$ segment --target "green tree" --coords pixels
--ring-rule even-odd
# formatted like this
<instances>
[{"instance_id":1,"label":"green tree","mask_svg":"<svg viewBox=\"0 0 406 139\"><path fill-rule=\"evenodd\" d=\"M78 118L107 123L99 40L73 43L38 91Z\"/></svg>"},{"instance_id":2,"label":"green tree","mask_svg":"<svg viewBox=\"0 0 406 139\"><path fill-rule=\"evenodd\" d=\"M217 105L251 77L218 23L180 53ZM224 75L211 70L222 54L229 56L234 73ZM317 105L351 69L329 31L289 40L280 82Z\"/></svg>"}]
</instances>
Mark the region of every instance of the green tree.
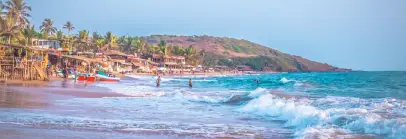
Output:
<instances>
[{"instance_id":1,"label":"green tree","mask_svg":"<svg viewBox=\"0 0 406 139\"><path fill-rule=\"evenodd\" d=\"M24 37L24 43L23 45L27 46L31 46L33 42L32 43L32 38L35 37L35 33L36 33L34 26L34 25L30 27L28 24L27 27L24 28L22 32L22 33Z\"/></svg>"},{"instance_id":2,"label":"green tree","mask_svg":"<svg viewBox=\"0 0 406 139\"><path fill-rule=\"evenodd\" d=\"M70 33L74 28L75 30L75 28L71 22L69 21L67 21L67 22L64 26L63 28L68 30L68 39L70 37Z\"/></svg>"},{"instance_id":3,"label":"green tree","mask_svg":"<svg viewBox=\"0 0 406 139\"><path fill-rule=\"evenodd\" d=\"M166 46L166 41L162 40L161 40L159 44L160 47Z\"/></svg>"},{"instance_id":4,"label":"green tree","mask_svg":"<svg viewBox=\"0 0 406 139\"><path fill-rule=\"evenodd\" d=\"M185 51L185 58L186 62L190 64L195 66L199 64L200 62L197 58L196 54L196 50L194 49L192 45L190 45Z\"/></svg>"},{"instance_id":5,"label":"green tree","mask_svg":"<svg viewBox=\"0 0 406 139\"><path fill-rule=\"evenodd\" d=\"M41 26L40 27L41 32L48 35L52 35L56 33L57 31L56 27L53 26L53 21L50 19L48 18L43 21Z\"/></svg>"},{"instance_id":6,"label":"green tree","mask_svg":"<svg viewBox=\"0 0 406 139\"><path fill-rule=\"evenodd\" d=\"M171 53L178 56L183 56L185 53L185 49L181 46L175 46L171 49Z\"/></svg>"},{"instance_id":7,"label":"green tree","mask_svg":"<svg viewBox=\"0 0 406 139\"><path fill-rule=\"evenodd\" d=\"M166 46L166 42L162 40L161 40L159 44L160 53L164 56L168 56L170 52L170 48Z\"/></svg>"},{"instance_id":8,"label":"green tree","mask_svg":"<svg viewBox=\"0 0 406 139\"><path fill-rule=\"evenodd\" d=\"M133 46L134 42L134 38L128 36L128 37L123 36L125 37L121 38L120 37L121 43L121 51L123 51L129 53L131 52L131 47Z\"/></svg>"},{"instance_id":9,"label":"green tree","mask_svg":"<svg viewBox=\"0 0 406 139\"><path fill-rule=\"evenodd\" d=\"M153 45L148 45L146 48L147 53L152 54L156 53L160 53L161 51L159 46Z\"/></svg>"},{"instance_id":10,"label":"green tree","mask_svg":"<svg viewBox=\"0 0 406 139\"><path fill-rule=\"evenodd\" d=\"M6 37L7 43L10 44L11 42L11 38L18 36L20 32L21 31L19 26L16 23L14 19L10 16L5 16L4 18L0 18L0 20L1 26L0 24L1 30L1 36L2 36Z\"/></svg>"},{"instance_id":11,"label":"green tree","mask_svg":"<svg viewBox=\"0 0 406 139\"><path fill-rule=\"evenodd\" d=\"M98 38L95 42L96 45L98 50L99 50L105 45L106 41L105 39L101 38L99 40Z\"/></svg>"},{"instance_id":12,"label":"green tree","mask_svg":"<svg viewBox=\"0 0 406 139\"><path fill-rule=\"evenodd\" d=\"M143 55L145 52L144 53L146 44L144 39L137 38L136 40L136 44L137 52L141 55Z\"/></svg>"},{"instance_id":13,"label":"green tree","mask_svg":"<svg viewBox=\"0 0 406 139\"><path fill-rule=\"evenodd\" d=\"M93 40L98 41L96 40L104 39L102 35L101 35L97 32L93 32L92 36L93 38Z\"/></svg>"},{"instance_id":14,"label":"green tree","mask_svg":"<svg viewBox=\"0 0 406 139\"><path fill-rule=\"evenodd\" d=\"M87 43L88 36L89 32L86 30L82 30L81 32L80 30L78 37L77 38L79 42L83 43Z\"/></svg>"},{"instance_id":15,"label":"green tree","mask_svg":"<svg viewBox=\"0 0 406 139\"><path fill-rule=\"evenodd\" d=\"M63 40L64 39L63 36L64 38L63 33L62 31L58 31L57 34L57 39L59 40Z\"/></svg>"},{"instance_id":16,"label":"green tree","mask_svg":"<svg viewBox=\"0 0 406 139\"><path fill-rule=\"evenodd\" d=\"M206 54L206 53L205 49L201 49L199 52L199 56L200 56L202 60L200 61L203 61Z\"/></svg>"},{"instance_id":17,"label":"green tree","mask_svg":"<svg viewBox=\"0 0 406 139\"><path fill-rule=\"evenodd\" d=\"M90 33L86 30L81 30L83 31L79 31L79 33L77 37L77 40L75 41L76 47L77 50L80 51L85 51L89 49L88 46L88 33Z\"/></svg>"},{"instance_id":18,"label":"green tree","mask_svg":"<svg viewBox=\"0 0 406 139\"><path fill-rule=\"evenodd\" d=\"M106 42L108 46L107 45L107 49L115 49L117 47L116 44L116 38L118 37L114 36L115 35L111 32L107 32L105 38L106 38Z\"/></svg>"},{"instance_id":19,"label":"green tree","mask_svg":"<svg viewBox=\"0 0 406 139\"><path fill-rule=\"evenodd\" d=\"M31 11L31 6L30 6L22 0L9 0L4 4L6 5L3 5L7 15L14 19L17 25L17 26L21 26L24 27L24 26L29 24L29 20L26 18L31 17L31 16L29 12Z\"/></svg>"},{"instance_id":20,"label":"green tree","mask_svg":"<svg viewBox=\"0 0 406 139\"><path fill-rule=\"evenodd\" d=\"M186 58L187 57L192 57L196 54L196 50L194 49L192 45L190 45L185 51Z\"/></svg>"}]
</instances>

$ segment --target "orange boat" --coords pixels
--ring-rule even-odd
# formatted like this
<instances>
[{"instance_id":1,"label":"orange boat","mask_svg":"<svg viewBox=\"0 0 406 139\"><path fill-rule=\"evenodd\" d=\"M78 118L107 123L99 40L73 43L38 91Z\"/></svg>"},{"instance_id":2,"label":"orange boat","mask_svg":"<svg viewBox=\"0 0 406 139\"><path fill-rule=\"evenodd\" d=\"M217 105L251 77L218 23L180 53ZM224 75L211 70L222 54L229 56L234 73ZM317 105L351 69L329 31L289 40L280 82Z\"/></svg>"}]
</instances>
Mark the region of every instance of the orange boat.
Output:
<instances>
[{"instance_id":1,"label":"orange boat","mask_svg":"<svg viewBox=\"0 0 406 139\"><path fill-rule=\"evenodd\" d=\"M88 76L87 79L88 82L95 82L96 78L95 76Z\"/></svg>"},{"instance_id":2,"label":"orange boat","mask_svg":"<svg viewBox=\"0 0 406 139\"><path fill-rule=\"evenodd\" d=\"M77 80L80 81L85 81L86 79L86 75L82 74L83 75L78 76Z\"/></svg>"}]
</instances>

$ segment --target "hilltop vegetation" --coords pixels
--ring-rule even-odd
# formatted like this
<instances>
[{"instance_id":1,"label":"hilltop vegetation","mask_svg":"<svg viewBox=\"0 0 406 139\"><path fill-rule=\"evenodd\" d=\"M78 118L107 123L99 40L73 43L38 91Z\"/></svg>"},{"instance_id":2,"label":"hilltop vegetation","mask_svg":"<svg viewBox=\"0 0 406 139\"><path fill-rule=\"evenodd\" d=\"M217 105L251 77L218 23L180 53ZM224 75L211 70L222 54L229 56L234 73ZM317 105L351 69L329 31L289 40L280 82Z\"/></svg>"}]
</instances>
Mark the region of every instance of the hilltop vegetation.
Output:
<instances>
[{"instance_id":1,"label":"hilltop vegetation","mask_svg":"<svg viewBox=\"0 0 406 139\"><path fill-rule=\"evenodd\" d=\"M299 56L290 55L268 47L245 40L240 40L232 38L207 36L185 36L163 35L153 35L140 38L144 39L148 44L153 45L157 44L161 41L165 41L167 45L177 47L182 46L186 48L186 46L191 46L197 50L195 51L203 52L201 65L210 66L220 65L224 66L235 67L239 65L244 65L252 67L254 70L263 71L285 71L298 72L321 71L321 72L328 71L349 71L349 69L342 69L323 63L308 60Z\"/></svg>"}]
</instances>

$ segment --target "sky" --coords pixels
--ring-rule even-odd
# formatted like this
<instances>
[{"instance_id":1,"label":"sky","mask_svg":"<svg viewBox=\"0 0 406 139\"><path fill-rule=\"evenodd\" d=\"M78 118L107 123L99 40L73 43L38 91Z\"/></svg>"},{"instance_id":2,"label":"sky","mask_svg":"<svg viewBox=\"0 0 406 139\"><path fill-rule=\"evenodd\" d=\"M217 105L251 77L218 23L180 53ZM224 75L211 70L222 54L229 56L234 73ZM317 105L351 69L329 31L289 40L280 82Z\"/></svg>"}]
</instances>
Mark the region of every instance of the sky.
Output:
<instances>
[{"instance_id":1,"label":"sky","mask_svg":"<svg viewBox=\"0 0 406 139\"><path fill-rule=\"evenodd\" d=\"M75 32L85 29L91 32L96 31L103 33L110 31L117 35L144 36L155 34L182 35L205 35L243 39L264 45L279 50L283 52L300 56L316 61L344 68L349 68L357 70L385 71L392 70L406 70L406 0L282 0L144 0L25 0L28 4L32 6L31 21L38 29L44 19L49 18L53 20L55 25L59 30L68 21L72 22L76 28Z\"/></svg>"}]
</instances>

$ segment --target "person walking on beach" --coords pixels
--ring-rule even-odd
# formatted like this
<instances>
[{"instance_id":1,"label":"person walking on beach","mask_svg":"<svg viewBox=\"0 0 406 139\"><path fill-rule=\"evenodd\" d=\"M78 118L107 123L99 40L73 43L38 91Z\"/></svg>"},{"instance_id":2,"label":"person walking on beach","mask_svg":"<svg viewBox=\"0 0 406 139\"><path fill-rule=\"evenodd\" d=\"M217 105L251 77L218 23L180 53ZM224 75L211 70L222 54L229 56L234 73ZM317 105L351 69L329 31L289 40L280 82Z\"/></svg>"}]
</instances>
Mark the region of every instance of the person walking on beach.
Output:
<instances>
[{"instance_id":1,"label":"person walking on beach","mask_svg":"<svg viewBox=\"0 0 406 139\"><path fill-rule=\"evenodd\" d=\"M160 86L160 82L161 80L159 75L156 81L156 86L159 87Z\"/></svg>"},{"instance_id":2,"label":"person walking on beach","mask_svg":"<svg viewBox=\"0 0 406 139\"><path fill-rule=\"evenodd\" d=\"M189 87L192 88L192 79L190 77L189 82Z\"/></svg>"}]
</instances>

